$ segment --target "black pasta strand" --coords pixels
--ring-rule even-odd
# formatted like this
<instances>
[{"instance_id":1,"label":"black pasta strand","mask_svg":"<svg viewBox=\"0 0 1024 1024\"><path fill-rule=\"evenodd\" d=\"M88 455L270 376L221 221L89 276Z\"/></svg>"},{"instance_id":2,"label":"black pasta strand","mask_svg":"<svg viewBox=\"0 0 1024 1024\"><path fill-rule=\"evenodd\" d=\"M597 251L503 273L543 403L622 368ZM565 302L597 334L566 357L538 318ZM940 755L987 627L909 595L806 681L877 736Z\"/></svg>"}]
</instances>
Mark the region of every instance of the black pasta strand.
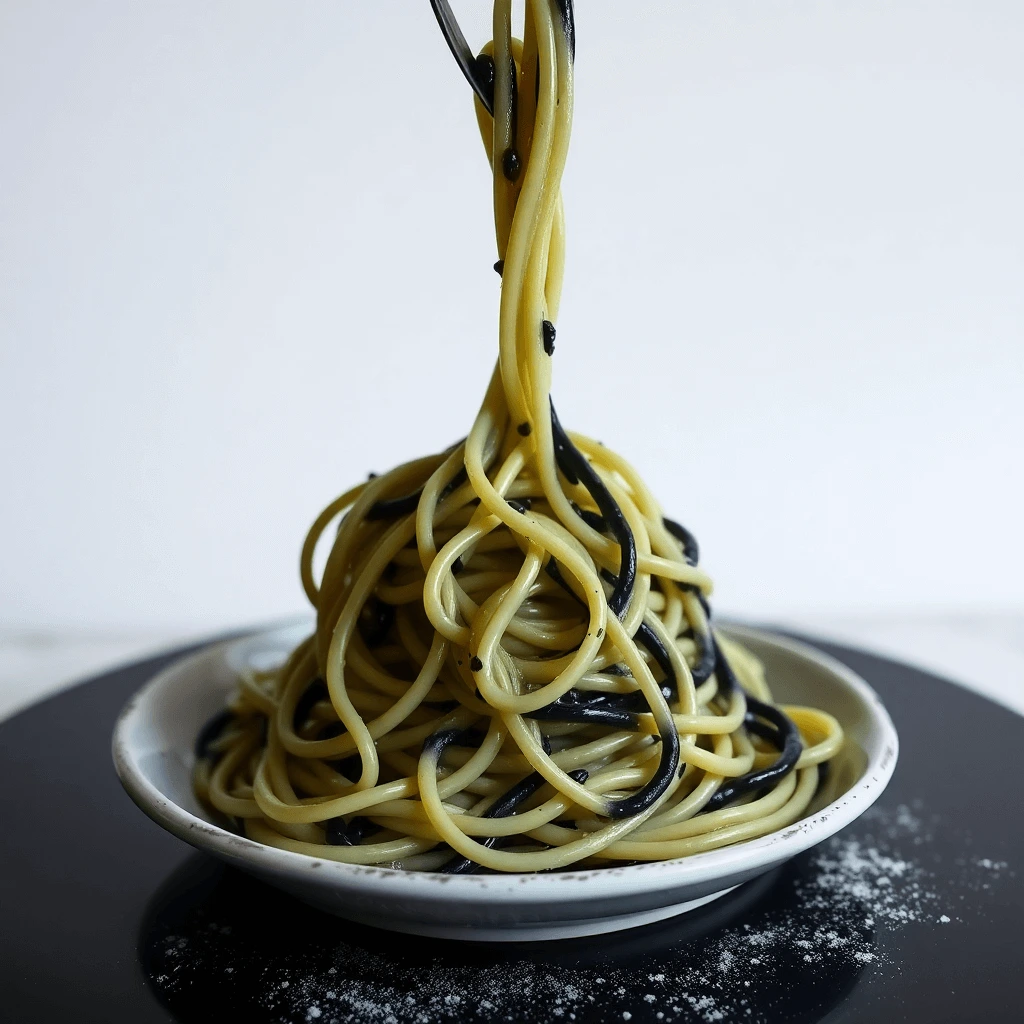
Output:
<instances>
[{"instance_id":1,"label":"black pasta strand","mask_svg":"<svg viewBox=\"0 0 1024 1024\"><path fill-rule=\"evenodd\" d=\"M670 700L675 698L678 690L678 684L669 654L667 649L655 632L647 623L641 622L634 637L635 641L649 652L664 674L665 678L662 684L662 690L665 697Z\"/></svg>"},{"instance_id":2,"label":"black pasta strand","mask_svg":"<svg viewBox=\"0 0 1024 1024\"><path fill-rule=\"evenodd\" d=\"M803 749L799 732L795 724L781 709L745 694L747 706L746 725L751 721L764 720L774 727L775 736L768 742L773 742L781 752L779 758L766 768L749 773L722 785L707 803L705 810L715 810L745 795L768 787L778 782L794 769ZM717 640L713 638L720 692L725 696L729 696L741 687ZM750 730L761 736L766 734L759 726Z\"/></svg>"},{"instance_id":3,"label":"black pasta strand","mask_svg":"<svg viewBox=\"0 0 1024 1024\"><path fill-rule=\"evenodd\" d=\"M643 713L650 710L648 703L640 690L625 694L586 694L573 687L561 700L560 709L566 717L548 716L549 720L617 725L622 728L636 728L626 716L615 722L610 716L602 723L598 723L581 710L587 705L600 708L606 715L612 711L619 713ZM678 694L678 684L667 650L647 624L642 621L634 638L651 653L667 677L663 689L668 700ZM550 558L545 568L548 575L579 603L584 604L564 579L555 559ZM623 676L630 674L625 666L613 665L603 671L608 674ZM714 654L709 642L706 646L710 652L711 662L701 682L709 677L714 667Z\"/></svg>"},{"instance_id":4,"label":"black pasta strand","mask_svg":"<svg viewBox=\"0 0 1024 1024\"><path fill-rule=\"evenodd\" d=\"M344 816L330 819L324 823L326 841L328 845L335 845L356 846L361 844L364 839L380 831L382 827L366 817L357 816L346 822Z\"/></svg>"},{"instance_id":5,"label":"black pasta strand","mask_svg":"<svg viewBox=\"0 0 1024 1024\"><path fill-rule=\"evenodd\" d=\"M573 484L581 482L596 504L620 548L620 566L608 603L609 610L620 619L627 608L634 587L637 569L637 554L635 540L621 509L588 461L572 442L562 427L552 401L550 407L553 438L556 462L565 477Z\"/></svg>"},{"instance_id":6,"label":"black pasta strand","mask_svg":"<svg viewBox=\"0 0 1024 1024\"><path fill-rule=\"evenodd\" d=\"M756 717L752 712L748 711L744 719L744 728L749 732L772 744L778 750L782 751L784 742L777 727Z\"/></svg>"},{"instance_id":7,"label":"black pasta strand","mask_svg":"<svg viewBox=\"0 0 1024 1024\"><path fill-rule=\"evenodd\" d=\"M524 802L540 789L546 780L540 773L534 772L522 780L497 799L481 816L485 818L499 818L509 816ZM469 858L457 855L438 869L444 874L459 874L472 873L479 869L480 865ZM581 785L586 782L589 774L585 769L578 769L568 773L569 777ZM488 848L494 847L500 837L485 837L480 844Z\"/></svg>"},{"instance_id":8,"label":"black pasta strand","mask_svg":"<svg viewBox=\"0 0 1024 1024\"><path fill-rule=\"evenodd\" d=\"M681 542L684 556L691 565L696 566L699 560L699 545L693 534L679 523L664 516L663 524L670 534Z\"/></svg>"},{"instance_id":9,"label":"black pasta strand","mask_svg":"<svg viewBox=\"0 0 1024 1024\"><path fill-rule=\"evenodd\" d=\"M422 487L413 493L400 497L380 500L372 505L367 511L365 516L366 520L378 520L398 518L416 511L422 492Z\"/></svg>"},{"instance_id":10,"label":"black pasta strand","mask_svg":"<svg viewBox=\"0 0 1024 1024\"><path fill-rule=\"evenodd\" d=\"M709 627L710 642L715 661L715 671L718 681L718 694L729 698L737 690L741 689L739 682L716 637Z\"/></svg>"},{"instance_id":11,"label":"black pasta strand","mask_svg":"<svg viewBox=\"0 0 1024 1024\"><path fill-rule=\"evenodd\" d=\"M378 520L398 518L415 512L423 492L422 487L407 495L394 498L382 499L370 506L365 515L366 520ZM462 466L440 493L442 499L447 496L469 479L466 469Z\"/></svg>"},{"instance_id":12,"label":"black pasta strand","mask_svg":"<svg viewBox=\"0 0 1024 1024\"><path fill-rule=\"evenodd\" d=\"M475 727L461 728L453 727L440 730L427 737L423 743L423 754L439 761L447 747L451 745L469 745L482 742L485 736L483 731Z\"/></svg>"},{"instance_id":13,"label":"black pasta strand","mask_svg":"<svg viewBox=\"0 0 1024 1024\"><path fill-rule=\"evenodd\" d=\"M585 694L573 688L556 702L526 716L545 720L604 725L633 730L638 729L637 714L651 711L646 699L640 691L627 694ZM661 797L672 781L679 766L680 756L679 735L672 724L659 731L662 749L658 768L647 784L635 793L616 801L607 801L605 814L613 818L624 818L640 813ZM676 693L678 685L667 650L655 633L646 623L641 623L635 636L636 641L650 652L666 676L664 687L668 699ZM572 594L552 558L547 567L548 574Z\"/></svg>"},{"instance_id":14,"label":"black pasta strand","mask_svg":"<svg viewBox=\"0 0 1024 1024\"><path fill-rule=\"evenodd\" d=\"M617 819L633 816L646 810L662 796L676 775L680 760L680 741L673 717L669 714L665 723L659 726L659 734L661 738L661 751L659 764L652 777L644 787L627 797L606 802L606 813L609 817ZM634 638L648 650L665 673L670 689L675 687L676 680L667 651L655 632L642 623Z\"/></svg>"},{"instance_id":15,"label":"black pasta strand","mask_svg":"<svg viewBox=\"0 0 1024 1024\"><path fill-rule=\"evenodd\" d=\"M586 603L578 596L565 579L561 571L555 558L551 556L545 566L545 571L561 588L583 608L587 607Z\"/></svg>"},{"instance_id":16,"label":"black pasta strand","mask_svg":"<svg viewBox=\"0 0 1024 1024\"><path fill-rule=\"evenodd\" d=\"M678 693L678 682L667 649L647 623L641 623L634 638L638 644L648 650L664 673L665 678L660 685L664 696L669 701L675 699ZM649 704L642 691L636 690L629 693L619 694L586 694L592 701L599 697L607 707L635 713L650 712ZM604 672L620 675L624 672L616 671L620 666L611 666Z\"/></svg>"},{"instance_id":17,"label":"black pasta strand","mask_svg":"<svg viewBox=\"0 0 1024 1024\"><path fill-rule=\"evenodd\" d=\"M573 5L572 0L556 0L556 4L561 15L562 27L567 41L570 59L573 63L575 59L575 23Z\"/></svg>"},{"instance_id":18,"label":"black pasta strand","mask_svg":"<svg viewBox=\"0 0 1024 1024\"><path fill-rule=\"evenodd\" d=\"M607 699L608 695L602 694L590 695L573 688L553 702L535 711L526 713L524 717L542 721L553 721L592 725L601 725L635 732L639 726L636 714L631 710L615 705Z\"/></svg>"},{"instance_id":19,"label":"black pasta strand","mask_svg":"<svg viewBox=\"0 0 1024 1024\"><path fill-rule=\"evenodd\" d=\"M650 711L647 700L640 691L624 694L588 694L573 688L562 698L538 712L531 713L526 717L534 717L548 720L592 724L604 724L633 730L638 727L633 715ZM652 654L666 676L665 695L670 700L678 691L678 684L668 653L649 626L642 622L634 638ZM556 561L552 557L546 565L546 571L564 590L582 604L563 577ZM628 670L618 666L611 666L605 670L608 674L628 675ZM601 719L590 712L600 709ZM707 675L713 670L713 664Z\"/></svg>"},{"instance_id":20,"label":"black pasta strand","mask_svg":"<svg viewBox=\"0 0 1024 1024\"><path fill-rule=\"evenodd\" d=\"M699 650L699 657L697 665L691 671L694 686L699 686L709 679L716 669L716 665L718 648L709 624L705 633L694 631L694 637Z\"/></svg>"},{"instance_id":21,"label":"black pasta strand","mask_svg":"<svg viewBox=\"0 0 1024 1024\"><path fill-rule=\"evenodd\" d=\"M605 804L605 814L612 819L620 819L634 816L646 810L663 795L675 776L679 766L680 750L679 736L670 717L671 726L660 731L661 743L661 757L657 768L646 785L632 795L616 800L607 800Z\"/></svg>"},{"instance_id":22,"label":"black pasta strand","mask_svg":"<svg viewBox=\"0 0 1024 1024\"><path fill-rule=\"evenodd\" d=\"M766 768L746 774L723 785L716 791L706 805L707 810L717 809L750 793L764 789L777 783L794 769L802 753L803 746L796 724L777 707L760 701L747 695L748 715L744 725L750 728L750 720L755 718L765 719L775 727L775 736L768 742L773 742L781 752L779 758ZM761 730L751 729L759 735L765 736Z\"/></svg>"},{"instance_id":23,"label":"black pasta strand","mask_svg":"<svg viewBox=\"0 0 1024 1024\"><path fill-rule=\"evenodd\" d=\"M589 526L599 533L604 533L608 528L607 524L603 517L599 514L590 510L582 509L572 500L570 504L578 516Z\"/></svg>"}]
</instances>

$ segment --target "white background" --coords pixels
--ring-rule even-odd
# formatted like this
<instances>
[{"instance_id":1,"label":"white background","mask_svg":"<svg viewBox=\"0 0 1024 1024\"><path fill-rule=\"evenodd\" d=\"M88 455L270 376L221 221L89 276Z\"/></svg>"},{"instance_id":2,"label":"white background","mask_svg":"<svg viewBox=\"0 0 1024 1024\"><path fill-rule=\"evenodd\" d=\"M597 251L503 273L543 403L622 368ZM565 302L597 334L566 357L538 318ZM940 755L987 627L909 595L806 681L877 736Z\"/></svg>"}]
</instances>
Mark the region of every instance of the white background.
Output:
<instances>
[{"instance_id":1,"label":"white background","mask_svg":"<svg viewBox=\"0 0 1024 1024\"><path fill-rule=\"evenodd\" d=\"M323 504L366 473L446 446L468 430L494 358L497 293L488 181L468 93L424 1L0 0L0 626L19 628L211 630L302 609L296 558L305 528ZM1024 5L1018 1L674 2L578 0L577 118L565 185L570 251L553 390L564 422L611 445L638 465L671 513L696 531L723 610L763 619L805 614L1024 610L1021 450L1024 428ZM457 0L454 5L475 46L487 38L487 3Z\"/></svg>"}]
</instances>

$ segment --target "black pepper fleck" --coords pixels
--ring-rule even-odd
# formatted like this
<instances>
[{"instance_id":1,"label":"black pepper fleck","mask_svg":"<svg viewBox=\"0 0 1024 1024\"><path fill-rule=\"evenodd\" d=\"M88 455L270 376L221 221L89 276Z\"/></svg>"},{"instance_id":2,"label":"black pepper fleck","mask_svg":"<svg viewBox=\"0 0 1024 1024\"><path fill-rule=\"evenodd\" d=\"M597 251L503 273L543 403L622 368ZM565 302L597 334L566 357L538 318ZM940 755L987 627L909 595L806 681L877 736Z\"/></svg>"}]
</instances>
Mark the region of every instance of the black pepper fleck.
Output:
<instances>
[{"instance_id":1,"label":"black pepper fleck","mask_svg":"<svg viewBox=\"0 0 1024 1024\"><path fill-rule=\"evenodd\" d=\"M502 157L502 168L505 178L511 182L515 182L519 176L521 168L520 159L516 151L511 147L506 149Z\"/></svg>"},{"instance_id":2,"label":"black pepper fleck","mask_svg":"<svg viewBox=\"0 0 1024 1024\"><path fill-rule=\"evenodd\" d=\"M554 354L556 331L554 326L550 321L546 319L542 321L542 336L544 351L550 356Z\"/></svg>"}]
</instances>

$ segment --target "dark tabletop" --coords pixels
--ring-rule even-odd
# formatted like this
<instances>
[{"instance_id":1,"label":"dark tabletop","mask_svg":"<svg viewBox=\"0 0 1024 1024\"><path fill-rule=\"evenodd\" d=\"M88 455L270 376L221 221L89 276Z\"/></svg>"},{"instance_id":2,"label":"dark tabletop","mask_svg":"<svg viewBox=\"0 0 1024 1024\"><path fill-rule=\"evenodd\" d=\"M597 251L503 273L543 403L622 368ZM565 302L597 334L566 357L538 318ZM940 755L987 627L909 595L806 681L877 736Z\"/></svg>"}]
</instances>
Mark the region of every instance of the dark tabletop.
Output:
<instances>
[{"instance_id":1,"label":"dark tabletop","mask_svg":"<svg viewBox=\"0 0 1024 1024\"><path fill-rule=\"evenodd\" d=\"M326 916L185 846L148 820L119 788L108 751L113 723L126 698L181 651L116 670L39 704L0 726L0 1019L20 1024L194 1022L210 1021L429 1024L434 1021L607 1021L876 1022L1013 1021L1024 1019L1024 950L1022 946L1024 813L1020 781L1024 718L936 677L857 651L817 643L865 677L885 700L901 737L901 753L895 776L876 808L831 840L765 877L683 918L615 935L550 943L500 945L423 939L386 933Z\"/></svg>"}]
</instances>

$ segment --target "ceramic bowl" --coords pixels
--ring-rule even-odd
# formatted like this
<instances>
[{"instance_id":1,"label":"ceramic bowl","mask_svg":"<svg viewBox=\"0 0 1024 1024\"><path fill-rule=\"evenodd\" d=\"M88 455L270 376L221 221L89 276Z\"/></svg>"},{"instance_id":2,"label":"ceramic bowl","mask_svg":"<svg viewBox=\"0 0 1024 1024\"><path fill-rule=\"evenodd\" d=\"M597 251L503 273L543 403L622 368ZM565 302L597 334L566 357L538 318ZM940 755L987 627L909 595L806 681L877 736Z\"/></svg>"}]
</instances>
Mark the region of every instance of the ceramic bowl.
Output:
<instances>
[{"instance_id":1,"label":"ceramic bowl","mask_svg":"<svg viewBox=\"0 0 1024 1024\"><path fill-rule=\"evenodd\" d=\"M188 843L289 892L309 904L345 918L393 930L429 936L506 941L564 938L631 928L689 911L772 869L837 832L865 811L880 796L893 772L898 752L897 732L879 698L863 680L842 664L807 645L760 630L732 626L723 631L749 647L764 663L774 695L779 702L814 705L833 714L844 727L847 743L807 816L791 826L762 838L675 860L599 869L527 874L451 875L342 864L265 846L225 830L207 819L191 788L194 740L201 726L224 705L241 663L275 664L311 628L307 622L208 647L160 672L131 699L118 719L113 736L113 758L122 784L139 807L161 826Z\"/></svg>"}]
</instances>

